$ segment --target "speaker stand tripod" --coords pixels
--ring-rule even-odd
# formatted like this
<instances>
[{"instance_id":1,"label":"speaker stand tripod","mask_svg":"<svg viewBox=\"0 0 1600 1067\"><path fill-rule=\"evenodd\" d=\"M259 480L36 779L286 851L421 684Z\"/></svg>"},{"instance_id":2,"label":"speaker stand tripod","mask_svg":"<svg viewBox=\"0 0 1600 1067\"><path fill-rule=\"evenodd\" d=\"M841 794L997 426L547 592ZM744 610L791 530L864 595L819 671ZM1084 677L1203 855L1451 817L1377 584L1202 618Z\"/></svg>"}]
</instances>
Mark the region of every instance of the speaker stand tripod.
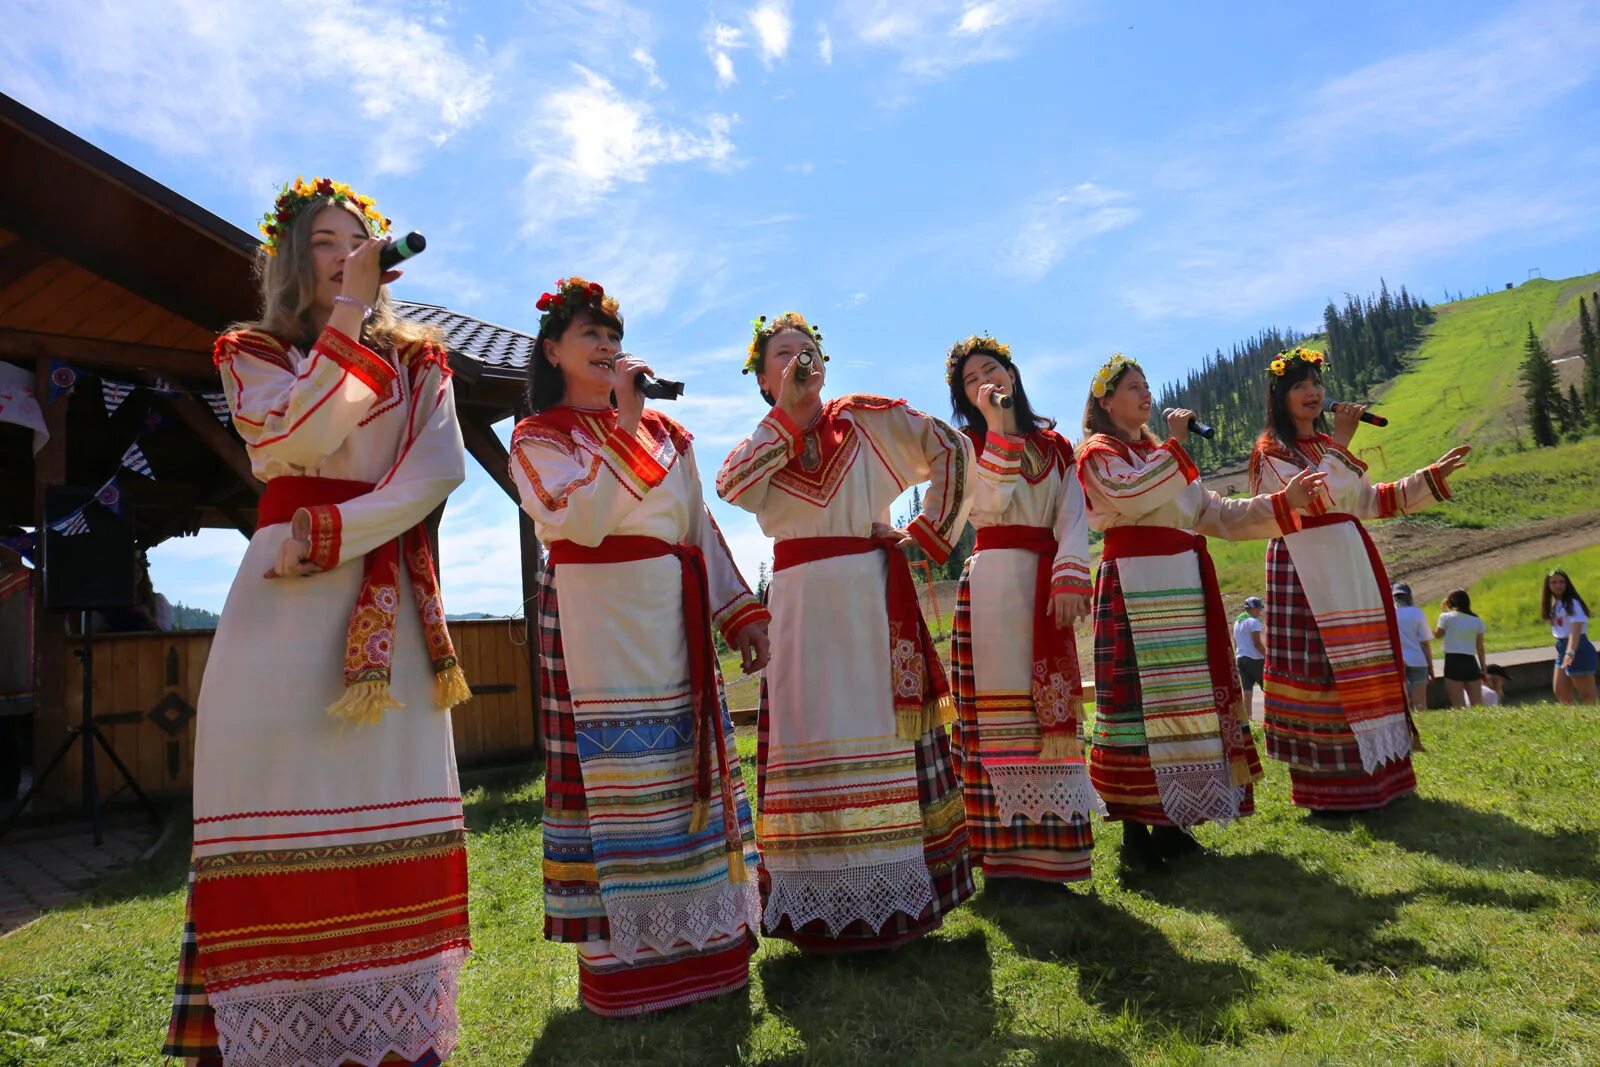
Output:
<instances>
[{"instance_id":1,"label":"speaker stand tripod","mask_svg":"<svg viewBox=\"0 0 1600 1067\"><path fill-rule=\"evenodd\" d=\"M154 822L160 823L160 812L141 789L93 718L93 611L82 611L83 647L82 651L83 677L80 723L70 727L66 738L10 814L0 825L0 838L9 831L50 776L61 764L74 744L82 742L82 781L84 814L91 820L94 844L99 847L103 842L103 815L96 770L95 743L99 743L118 772Z\"/></svg>"}]
</instances>

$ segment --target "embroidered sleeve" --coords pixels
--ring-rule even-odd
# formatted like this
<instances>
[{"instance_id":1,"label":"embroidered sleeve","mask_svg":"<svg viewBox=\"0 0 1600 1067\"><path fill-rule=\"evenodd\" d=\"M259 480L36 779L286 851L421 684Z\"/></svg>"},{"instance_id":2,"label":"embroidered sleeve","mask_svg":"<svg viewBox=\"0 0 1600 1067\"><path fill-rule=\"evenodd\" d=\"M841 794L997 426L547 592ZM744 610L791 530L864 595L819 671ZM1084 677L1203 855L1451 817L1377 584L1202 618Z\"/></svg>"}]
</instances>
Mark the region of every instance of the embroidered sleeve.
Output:
<instances>
[{"instance_id":1,"label":"embroidered sleeve","mask_svg":"<svg viewBox=\"0 0 1600 1067\"><path fill-rule=\"evenodd\" d=\"M1021 436L1010 436L990 431L981 443L983 449L976 457L972 487L973 502L971 512L972 521L981 527L1000 523L1017 485L1026 444Z\"/></svg>"},{"instance_id":2,"label":"embroidered sleeve","mask_svg":"<svg viewBox=\"0 0 1600 1067\"><path fill-rule=\"evenodd\" d=\"M296 369L285 346L274 338L250 329L221 335L214 348L214 360L222 381L236 429L251 450L295 467L313 467L337 450L378 398L395 389L396 371L383 357L329 327Z\"/></svg>"},{"instance_id":3,"label":"embroidered sleeve","mask_svg":"<svg viewBox=\"0 0 1600 1067\"><path fill-rule=\"evenodd\" d=\"M1107 448L1098 448L1080 457L1079 474L1090 503L1098 509L1137 518L1176 501L1192 481L1184 467L1187 457L1172 441L1145 458L1130 452L1127 457Z\"/></svg>"},{"instance_id":4,"label":"embroidered sleeve","mask_svg":"<svg viewBox=\"0 0 1600 1067\"><path fill-rule=\"evenodd\" d=\"M726 642L731 643L738 632L754 622L770 622L770 615L746 583L731 555L719 526L706 508L700 493L700 477L692 450L686 450L680 461L688 464L685 472L695 494L694 508L688 540L700 548L705 557L714 624Z\"/></svg>"},{"instance_id":5,"label":"embroidered sleeve","mask_svg":"<svg viewBox=\"0 0 1600 1067\"><path fill-rule=\"evenodd\" d=\"M787 415L774 406L758 425L755 432L734 448L725 459L717 475L716 490L719 497L748 511L757 512L763 504L771 477L785 466L797 452L801 431Z\"/></svg>"},{"instance_id":6,"label":"embroidered sleeve","mask_svg":"<svg viewBox=\"0 0 1600 1067\"><path fill-rule=\"evenodd\" d=\"M613 425L604 438L591 448L585 439L545 428L536 416L520 423L513 434L509 472L518 488L523 509L534 519L539 536L546 542L566 539L585 546L596 545L613 531L647 493L663 481L667 470L640 443Z\"/></svg>"},{"instance_id":7,"label":"embroidered sleeve","mask_svg":"<svg viewBox=\"0 0 1600 1067\"><path fill-rule=\"evenodd\" d=\"M1091 594L1092 590L1086 502L1083 488L1075 473L1073 464L1069 463L1062 475L1062 487L1054 527L1058 547L1052 569L1052 593Z\"/></svg>"},{"instance_id":8,"label":"embroidered sleeve","mask_svg":"<svg viewBox=\"0 0 1600 1067\"><path fill-rule=\"evenodd\" d=\"M422 522L465 478L464 450L448 372L438 364L418 376L411 400L406 435L394 464L372 491L341 504L305 508L311 519L311 558L325 570L361 556Z\"/></svg>"},{"instance_id":9,"label":"embroidered sleeve","mask_svg":"<svg viewBox=\"0 0 1600 1067\"><path fill-rule=\"evenodd\" d=\"M923 481L928 482L921 512L906 529L935 564L945 562L964 529L972 504L971 481L974 448L969 438L941 421L912 408L900 401L881 405L853 405L852 413L878 458L883 462L902 490Z\"/></svg>"}]
</instances>

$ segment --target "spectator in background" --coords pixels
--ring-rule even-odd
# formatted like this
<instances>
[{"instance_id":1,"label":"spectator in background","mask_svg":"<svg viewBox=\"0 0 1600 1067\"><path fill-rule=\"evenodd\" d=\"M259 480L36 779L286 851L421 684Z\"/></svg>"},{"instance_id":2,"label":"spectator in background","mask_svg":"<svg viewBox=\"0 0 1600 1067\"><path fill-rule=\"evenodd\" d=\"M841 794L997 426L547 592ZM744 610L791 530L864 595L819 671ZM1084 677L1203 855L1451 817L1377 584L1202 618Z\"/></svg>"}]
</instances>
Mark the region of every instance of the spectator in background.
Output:
<instances>
[{"instance_id":1,"label":"spectator in background","mask_svg":"<svg viewBox=\"0 0 1600 1067\"><path fill-rule=\"evenodd\" d=\"M1405 671L1408 700L1413 711L1425 710L1427 701L1426 691L1428 683L1434 676L1431 634L1425 615L1421 609L1415 606L1409 584L1401 582L1393 585L1391 591L1395 606L1396 618Z\"/></svg>"},{"instance_id":2,"label":"spectator in background","mask_svg":"<svg viewBox=\"0 0 1600 1067\"><path fill-rule=\"evenodd\" d=\"M1451 592L1443 602L1433 636L1444 639L1445 685L1452 707L1462 707L1469 703L1477 705L1482 703L1482 664L1486 659L1484 638L1486 627L1482 619L1473 612L1467 591L1458 589Z\"/></svg>"},{"instance_id":3,"label":"spectator in background","mask_svg":"<svg viewBox=\"0 0 1600 1067\"><path fill-rule=\"evenodd\" d=\"M1253 690L1262 686L1263 673L1266 655L1261 617L1264 612L1264 601L1260 598L1252 596L1244 600L1244 612L1236 619L1233 630L1237 667L1244 692L1244 698L1247 708L1253 708Z\"/></svg>"},{"instance_id":4,"label":"spectator in background","mask_svg":"<svg viewBox=\"0 0 1600 1067\"><path fill-rule=\"evenodd\" d=\"M1484 706L1496 706L1505 703L1505 690L1509 680L1509 673L1504 667L1492 664L1484 668L1482 702Z\"/></svg>"},{"instance_id":5,"label":"spectator in background","mask_svg":"<svg viewBox=\"0 0 1600 1067\"><path fill-rule=\"evenodd\" d=\"M1551 570L1544 582L1541 597L1541 618L1551 623L1556 649L1556 660L1553 673L1553 694L1561 703L1597 703L1596 673L1600 658L1587 633L1588 619L1587 605L1564 570Z\"/></svg>"}]
</instances>

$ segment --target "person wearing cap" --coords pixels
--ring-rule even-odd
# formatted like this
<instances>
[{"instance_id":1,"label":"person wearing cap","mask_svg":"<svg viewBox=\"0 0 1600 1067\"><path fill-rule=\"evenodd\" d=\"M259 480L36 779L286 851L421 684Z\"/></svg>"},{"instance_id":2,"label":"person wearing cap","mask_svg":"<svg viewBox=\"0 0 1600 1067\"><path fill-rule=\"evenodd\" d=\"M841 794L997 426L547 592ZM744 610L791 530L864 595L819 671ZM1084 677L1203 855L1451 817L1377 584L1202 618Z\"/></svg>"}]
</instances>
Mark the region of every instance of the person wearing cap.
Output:
<instances>
[{"instance_id":1,"label":"person wearing cap","mask_svg":"<svg viewBox=\"0 0 1600 1067\"><path fill-rule=\"evenodd\" d=\"M1250 596L1245 599L1243 612L1236 618L1233 629L1236 662L1244 692L1244 699L1247 709L1252 706L1254 689L1261 687L1266 654L1261 621L1265 605L1260 597Z\"/></svg>"},{"instance_id":2,"label":"person wearing cap","mask_svg":"<svg viewBox=\"0 0 1600 1067\"><path fill-rule=\"evenodd\" d=\"M1399 582L1392 586L1391 595L1395 608L1396 625L1403 658L1408 704L1413 711L1425 710L1427 685L1434 676L1432 649L1432 633L1423 611L1414 604L1411 589L1407 583Z\"/></svg>"}]
</instances>

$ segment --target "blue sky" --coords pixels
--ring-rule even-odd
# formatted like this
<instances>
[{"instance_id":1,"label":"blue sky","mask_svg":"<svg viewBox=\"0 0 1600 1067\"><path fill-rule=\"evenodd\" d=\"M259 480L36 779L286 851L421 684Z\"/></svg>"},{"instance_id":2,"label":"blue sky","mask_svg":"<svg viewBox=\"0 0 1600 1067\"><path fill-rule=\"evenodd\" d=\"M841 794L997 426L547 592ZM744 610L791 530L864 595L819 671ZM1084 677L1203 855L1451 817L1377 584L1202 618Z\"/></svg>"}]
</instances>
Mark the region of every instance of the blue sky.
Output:
<instances>
[{"instance_id":1,"label":"blue sky","mask_svg":"<svg viewBox=\"0 0 1600 1067\"><path fill-rule=\"evenodd\" d=\"M536 296L569 271L600 280L623 302L630 349L690 388L672 412L692 429L706 477L763 412L753 381L737 373L751 317L797 308L822 325L831 355L829 392L881 391L947 416L941 354L951 341L985 329L1011 344L1037 406L1075 426L1091 372L1116 348L1138 356L1159 380L1265 325L1314 329L1328 298L1402 282L1431 301L1523 279L1533 267L1552 279L1596 269L1600 2L1137 5L1018 1L630 4L614 0L508 3L425 0L120 3L115 0L9 0L0 54L0 89L229 220L250 229L285 177L326 173L374 196L401 229L421 229L431 242L396 292L532 331ZM504 496L477 470L452 500L443 526L444 583L451 611L515 611L519 600L514 513ZM237 533L213 531L156 550L155 582L170 598L218 609L244 545ZM752 519L712 504L750 581L769 548Z\"/></svg>"}]
</instances>

